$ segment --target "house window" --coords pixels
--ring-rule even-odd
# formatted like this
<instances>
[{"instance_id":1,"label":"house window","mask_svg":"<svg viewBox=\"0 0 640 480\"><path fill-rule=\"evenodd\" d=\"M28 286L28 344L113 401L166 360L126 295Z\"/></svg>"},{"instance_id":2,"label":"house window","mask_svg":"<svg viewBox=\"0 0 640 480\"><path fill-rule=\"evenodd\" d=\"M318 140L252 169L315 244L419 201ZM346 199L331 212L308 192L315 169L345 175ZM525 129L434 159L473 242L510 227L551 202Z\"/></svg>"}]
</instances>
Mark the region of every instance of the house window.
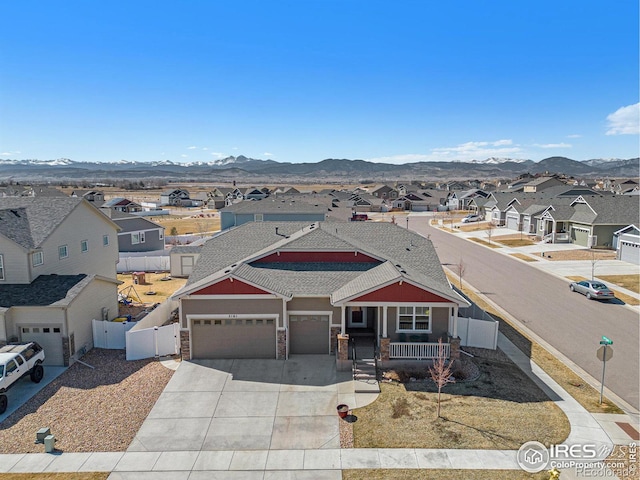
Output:
<instances>
[{"instance_id":1,"label":"house window","mask_svg":"<svg viewBox=\"0 0 640 480\"><path fill-rule=\"evenodd\" d=\"M108 246L109 244L109 236L107 235L103 235L103 246Z\"/></svg>"},{"instance_id":2,"label":"house window","mask_svg":"<svg viewBox=\"0 0 640 480\"><path fill-rule=\"evenodd\" d=\"M430 307L410 306L402 306L398 308L398 316L397 331L412 331L429 332L431 331L430 314Z\"/></svg>"},{"instance_id":3,"label":"house window","mask_svg":"<svg viewBox=\"0 0 640 480\"><path fill-rule=\"evenodd\" d=\"M63 246L59 246L59 259L63 259L68 257L68 249L67 245L61 245Z\"/></svg>"},{"instance_id":4,"label":"house window","mask_svg":"<svg viewBox=\"0 0 640 480\"><path fill-rule=\"evenodd\" d=\"M263 220L263 214L254 214L254 221L257 222L262 222Z\"/></svg>"},{"instance_id":5,"label":"house window","mask_svg":"<svg viewBox=\"0 0 640 480\"><path fill-rule=\"evenodd\" d=\"M132 245L139 244L140 242L140 233L138 232L131 234L131 241Z\"/></svg>"},{"instance_id":6,"label":"house window","mask_svg":"<svg viewBox=\"0 0 640 480\"><path fill-rule=\"evenodd\" d=\"M38 266L44 264L43 253L42 251L37 251L39 252L34 252L32 255L32 266Z\"/></svg>"},{"instance_id":7,"label":"house window","mask_svg":"<svg viewBox=\"0 0 640 480\"><path fill-rule=\"evenodd\" d=\"M4 269L3 256L4 255L0 254L0 280L5 280Z\"/></svg>"},{"instance_id":8,"label":"house window","mask_svg":"<svg viewBox=\"0 0 640 480\"><path fill-rule=\"evenodd\" d=\"M88 251L88 241L86 240L82 240L81 243L81 252L84 253Z\"/></svg>"}]
</instances>

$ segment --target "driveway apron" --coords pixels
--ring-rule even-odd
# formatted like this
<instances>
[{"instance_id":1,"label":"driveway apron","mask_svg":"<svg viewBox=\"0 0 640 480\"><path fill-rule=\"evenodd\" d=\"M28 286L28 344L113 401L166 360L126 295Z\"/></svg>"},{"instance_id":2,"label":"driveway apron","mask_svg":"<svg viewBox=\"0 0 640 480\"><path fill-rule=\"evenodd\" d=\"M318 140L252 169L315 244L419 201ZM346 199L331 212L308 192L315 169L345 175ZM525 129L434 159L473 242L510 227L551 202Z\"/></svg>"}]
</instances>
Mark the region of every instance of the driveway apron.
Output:
<instances>
[{"instance_id":1,"label":"driveway apron","mask_svg":"<svg viewBox=\"0 0 640 480\"><path fill-rule=\"evenodd\" d=\"M298 355L286 360L260 360L256 359L183 361L169 382L129 447L129 452L262 450L323 449L340 448L339 421L335 408L339 403L347 403L354 398L352 378L350 372L336 372L335 357L325 355Z\"/></svg>"}]
</instances>

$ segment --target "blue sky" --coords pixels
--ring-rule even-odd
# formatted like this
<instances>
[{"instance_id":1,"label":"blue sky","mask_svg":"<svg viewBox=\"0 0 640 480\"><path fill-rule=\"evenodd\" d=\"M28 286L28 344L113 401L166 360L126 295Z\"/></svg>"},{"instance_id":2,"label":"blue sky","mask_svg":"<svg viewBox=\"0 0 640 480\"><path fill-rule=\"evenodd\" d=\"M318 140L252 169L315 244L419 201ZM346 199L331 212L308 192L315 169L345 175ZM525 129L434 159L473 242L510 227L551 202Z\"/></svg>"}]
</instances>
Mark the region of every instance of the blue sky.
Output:
<instances>
[{"instance_id":1,"label":"blue sky","mask_svg":"<svg viewBox=\"0 0 640 480\"><path fill-rule=\"evenodd\" d=\"M639 155L638 1L630 0L612 2L583 0L491 1L344 1L316 0L276 1L41 1L21 0L0 3L0 158L70 158L77 161L209 161L236 154L285 162L315 162L327 158L346 158L401 163L428 160L482 160L491 156L538 160L556 155L582 160L593 158L631 158Z\"/></svg>"}]
</instances>

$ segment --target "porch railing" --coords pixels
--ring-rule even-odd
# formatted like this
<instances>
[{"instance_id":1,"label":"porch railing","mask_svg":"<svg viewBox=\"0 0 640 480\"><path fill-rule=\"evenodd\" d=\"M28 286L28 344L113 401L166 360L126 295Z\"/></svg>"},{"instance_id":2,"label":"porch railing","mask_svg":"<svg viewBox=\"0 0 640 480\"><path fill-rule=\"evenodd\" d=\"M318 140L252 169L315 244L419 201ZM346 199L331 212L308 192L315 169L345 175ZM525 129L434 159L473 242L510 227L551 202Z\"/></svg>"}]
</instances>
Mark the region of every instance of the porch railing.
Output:
<instances>
[{"instance_id":1,"label":"porch railing","mask_svg":"<svg viewBox=\"0 0 640 480\"><path fill-rule=\"evenodd\" d=\"M392 359L433 359L438 357L438 343L415 343L409 342L407 343L390 343L389 358ZM443 343L446 358L450 356L450 343Z\"/></svg>"}]
</instances>

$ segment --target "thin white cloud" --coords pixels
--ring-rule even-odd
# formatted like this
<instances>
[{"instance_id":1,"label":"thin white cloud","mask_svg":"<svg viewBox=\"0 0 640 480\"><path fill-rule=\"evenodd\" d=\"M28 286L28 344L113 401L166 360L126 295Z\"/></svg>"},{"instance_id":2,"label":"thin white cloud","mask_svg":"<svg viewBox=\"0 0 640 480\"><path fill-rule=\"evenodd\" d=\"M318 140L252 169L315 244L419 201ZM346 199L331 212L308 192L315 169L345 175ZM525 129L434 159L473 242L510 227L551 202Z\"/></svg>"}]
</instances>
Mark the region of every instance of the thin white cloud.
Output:
<instances>
[{"instance_id":1,"label":"thin white cloud","mask_svg":"<svg viewBox=\"0 0 640 480\"><path fill-rule=\"evenodd\" d=\"M430 160L428 155L420 154L401 154L397 155L381 157L376 157L367 159L367 161L375 163L399 164L412 163Z\"/></svg>"},{"instance_id":2,"label":"thin white cloud","mask_svg":"<svg viewBox=\"0 0 640 480\"><path fill-rule=\"evenodd\" d=\"M567 143L562 142L564 143L559 143L539 144L534 144L533 146L535 147L547 149L569 148L572 148L572 145Z\"/></svg>"},{"instance_id":3,"label":"thin white cloud","mask_svg":"<svg viewBox=\"0 0 640 480\"><path fill-rule=\"evenodd\" d=\"M197 149L199 147L193 146L189 146L188 149L191 150Z\"/></svg>"},{"instance_id":4,"label":"thin white cloud","mask_svg":"<svg viewBox=\"0 0 640 480\"><path fill-rule=\"evenodd\" d=\"M238 147L232 147L233 150L238 150Z\"/></svg>"},{"instance_id":5,"label":"thin white cloud","mask_svg":"<svg viewBox=\"0 0 640 480\"><path fill-rule=\"evenodd\" d=\"M263 155L265 156L272 157L273 155L272 153L268 152L264 152Z\"/></svg>"},{"instance_id":6,"label":"thin white cloud","mask_svg":"<svg viewBox=\"0 0 640 480\"><path fill-rule=\"evenodd\" d=\"M622 107L607 116L607 120L609 129L606 131L606 135L623 135L627 134L636 135L640 134L640 103L635 104Z\"/></svg>"},{"instance_id":7,"label":"thin white cloud","mask_svg":"<svg viewBox=\"0 0 640 480\"><path fill-rule=\"evenodd\" d=\"M13 154L10 152L3 152L1 153L0 154L1 155L5 156L4 155L8 156Z\"/></svg>"},{"instance_id":8,"label":"thin white cloud","mask_svg":"<svg viewBox=\"0 0 640 480\"><path fill-rule=\"evenodd\" d=\"M184 158L188 158L188 155L182 154L181 157Z\"/></svg>"},{"instance_id":9,"label":"thin white cloud","mask_svg":"<svg viewBox=\"0 0 640 480\"><path fill-rule=\"evenodd\" d=\"M582 138L582 135L578 134L570 134L572 135L567 135L567 138Z\"/></svg>"},{"instance_id":10,"label":"thin white cloud","mask_svg":"<svg viewBox=\"0 0 640 480\"><path fill-rule=\"evenodd\" d=\"M221 152L210 152L210 154L219 158L223 158L227 155Z\"/></svg>"},{"instance_id":11,"label":"thin white cloud","mask_svg":"<svg viewBox=\"0 0 640 480\"><path fill-rule=\"evenodd\" d=\"M522 154L522 149L510 139L503 139L494 141L471 141L451 147L443 147L433 148L430 154L403 154L381 157L369 158L368 161L376 163L386 163L397 164L412 163L424 161L459 161L482 160L492 157L512 157Z\"/></svg>"}]
</instances>

